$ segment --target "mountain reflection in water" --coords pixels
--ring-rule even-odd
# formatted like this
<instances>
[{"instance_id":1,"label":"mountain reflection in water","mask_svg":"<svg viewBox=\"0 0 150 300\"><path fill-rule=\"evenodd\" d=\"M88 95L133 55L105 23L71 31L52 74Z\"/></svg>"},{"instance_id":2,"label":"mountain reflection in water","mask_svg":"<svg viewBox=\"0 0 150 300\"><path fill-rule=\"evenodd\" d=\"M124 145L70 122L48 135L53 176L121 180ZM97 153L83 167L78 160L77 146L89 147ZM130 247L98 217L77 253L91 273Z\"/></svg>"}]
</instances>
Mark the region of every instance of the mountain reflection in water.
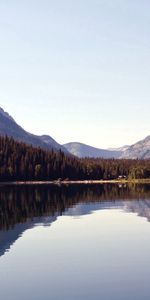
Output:
<instances>
[{"instance_id":1,"label":"mountain reflection in water","mask_svg":"<svg viewBox=\"0 0 150 300\"><path fill-rule=\"evenodd\" d=\"M135 213L142 217L146 217L149 222L150 220L150 185L126 185L107 184L103 185L79 185L61 186L33 185L25 186L1 186L0 189L0 255L3 255L10 247L23 233L26 230L40 224L47 226L56 221L57 217L62 215L79 216L92 213L92 211L99 210L110 209L112 208L126 210L124 211Z\"/></svg>"}]
</instances>

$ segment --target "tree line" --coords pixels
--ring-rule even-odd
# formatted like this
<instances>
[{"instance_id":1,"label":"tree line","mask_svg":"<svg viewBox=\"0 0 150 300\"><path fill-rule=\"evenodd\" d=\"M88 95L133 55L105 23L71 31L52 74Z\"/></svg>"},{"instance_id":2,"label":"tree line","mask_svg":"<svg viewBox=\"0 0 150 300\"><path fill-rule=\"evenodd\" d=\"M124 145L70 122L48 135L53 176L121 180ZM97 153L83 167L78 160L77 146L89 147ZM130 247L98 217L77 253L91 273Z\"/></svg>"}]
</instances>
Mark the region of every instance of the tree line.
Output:
<instances>
[{"instance_id":1,"label":"tree line","mask_svg":"<svg viewBox=\"0 0 150 300\"><path fill-rule=\"evenodd\" d=\"M57 152L44 150L40 148L35 148L31 146L15 140L7 137L0 137L0 181L13 181L24 180L22 181L31 180L66 180L64 179L73 180L93 180L106 179L126 178L131 179L150 178L150 159L148 160L115 159L89 158L80 159L70 155L66 155L60 150Z\"/></svg>"}]
</instances>

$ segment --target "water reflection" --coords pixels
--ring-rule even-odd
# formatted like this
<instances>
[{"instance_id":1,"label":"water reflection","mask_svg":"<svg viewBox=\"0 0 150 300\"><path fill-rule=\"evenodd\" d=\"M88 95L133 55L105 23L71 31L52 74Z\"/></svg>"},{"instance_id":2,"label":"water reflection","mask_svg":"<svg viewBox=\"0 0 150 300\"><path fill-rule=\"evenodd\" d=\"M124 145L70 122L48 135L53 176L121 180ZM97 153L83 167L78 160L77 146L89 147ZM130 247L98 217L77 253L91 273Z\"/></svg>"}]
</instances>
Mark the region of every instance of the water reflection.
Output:
<instances>
[{"instance_id":1,"label":"water reflection","mask_svg":"<svg viewBox=\"0 0 150 300\"><path fill-rule=\"evenodd\" d=\"M113 185L109 184L107 185L83 185L61 186L60 187L43 185L35 186L0 186L0 255L3 255L25 230L31 228L40 223L44 226L48 226L56 220L58 216L64 215L79 216L92 213L92 211L113 208L118 208L130 212L138 214L139 216L147 218L150 222L150 185Z\"/></svg>"}]
</instances>

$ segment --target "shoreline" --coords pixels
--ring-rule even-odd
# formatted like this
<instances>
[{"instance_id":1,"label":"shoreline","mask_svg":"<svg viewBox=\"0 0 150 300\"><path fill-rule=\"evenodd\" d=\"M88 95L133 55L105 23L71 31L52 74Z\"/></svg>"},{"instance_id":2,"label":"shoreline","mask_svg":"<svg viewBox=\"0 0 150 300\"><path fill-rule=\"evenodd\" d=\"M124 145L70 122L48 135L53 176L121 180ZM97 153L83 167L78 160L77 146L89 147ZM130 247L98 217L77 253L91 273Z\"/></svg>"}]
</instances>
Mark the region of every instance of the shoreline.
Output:
<instances>
[{"instance_id":1,"label":"shoreline","mask_svg":"<svg viewBox=\"0 0 150 300\"><path fill-rule=\"evenodd\" d=\"M14 181L4 182L0 182L0 186L3 185L60 185L58 186L65 185L83 184L85 185L88 184L94 184L130 184L150 184L150 179L143 179L127 180L123 179L121 180L117 179L115 180L66 180L58 181L60 180L48 181Z\"/></svg>"}]
</instances>

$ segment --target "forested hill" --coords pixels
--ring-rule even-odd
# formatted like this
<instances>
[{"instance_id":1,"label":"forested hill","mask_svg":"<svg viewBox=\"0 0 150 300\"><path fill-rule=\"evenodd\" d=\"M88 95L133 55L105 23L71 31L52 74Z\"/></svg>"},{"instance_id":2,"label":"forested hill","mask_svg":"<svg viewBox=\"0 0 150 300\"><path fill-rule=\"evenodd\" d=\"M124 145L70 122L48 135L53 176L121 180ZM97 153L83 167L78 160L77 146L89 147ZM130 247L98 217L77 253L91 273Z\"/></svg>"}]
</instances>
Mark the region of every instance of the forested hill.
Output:
<instances>
[{"instance_id":1,"label":"forested hill","mask_svg":"<svg viewBox=\"0 0 150 300\"><path fill-rule=\"evenodd\" d=\"M121 176L129 178L150 178L150 160L129 160L121 159L123 160L107 159L93 159L91 158L79 159L75 157L66 156L61 150L59 152L49 151L43 150L39 148L34 148L23 143L15 141L11 138L5 137L0 137L0 181L29 180L57 180L58 178L65 179L76 180L91 179L95 180L102 179L115 179Z\"/></svg>"},{"instance_id":2,"label":"forested hill","mask_svg":"<svg viewBox=\"0 0 150 300\"><path fill-rule=\"evenodd\" d=\"M76 179L82 173L80 165L81 165L78 160L66 155L60 150L56 152L52 150L51 151L47 151L40 148L34 148L23 143L15 141L13 138L4 137L0 137L0 181L7 180L52 180L57 179L61 177L64 178L68 177L72 179Z\"/></svg>"},{"instance_id":3,"label":"forested hill","mask_svg":"<svg viewBox=\"0 0 150 300\"><path fill-rule=\"evenodd\" d=\"M25 143L34 147L40 147L43 149L50 150L55 149L53 150L57 151L60 149L69 155L69 154L65 148L54 140L51 136L45 135L40 136L32 134L23 129L20 125L18 125L14 119L6 112L1 108L0 109L0 135L3 136L13 137L17 141Z\"/></svg>"}]
</instances>

